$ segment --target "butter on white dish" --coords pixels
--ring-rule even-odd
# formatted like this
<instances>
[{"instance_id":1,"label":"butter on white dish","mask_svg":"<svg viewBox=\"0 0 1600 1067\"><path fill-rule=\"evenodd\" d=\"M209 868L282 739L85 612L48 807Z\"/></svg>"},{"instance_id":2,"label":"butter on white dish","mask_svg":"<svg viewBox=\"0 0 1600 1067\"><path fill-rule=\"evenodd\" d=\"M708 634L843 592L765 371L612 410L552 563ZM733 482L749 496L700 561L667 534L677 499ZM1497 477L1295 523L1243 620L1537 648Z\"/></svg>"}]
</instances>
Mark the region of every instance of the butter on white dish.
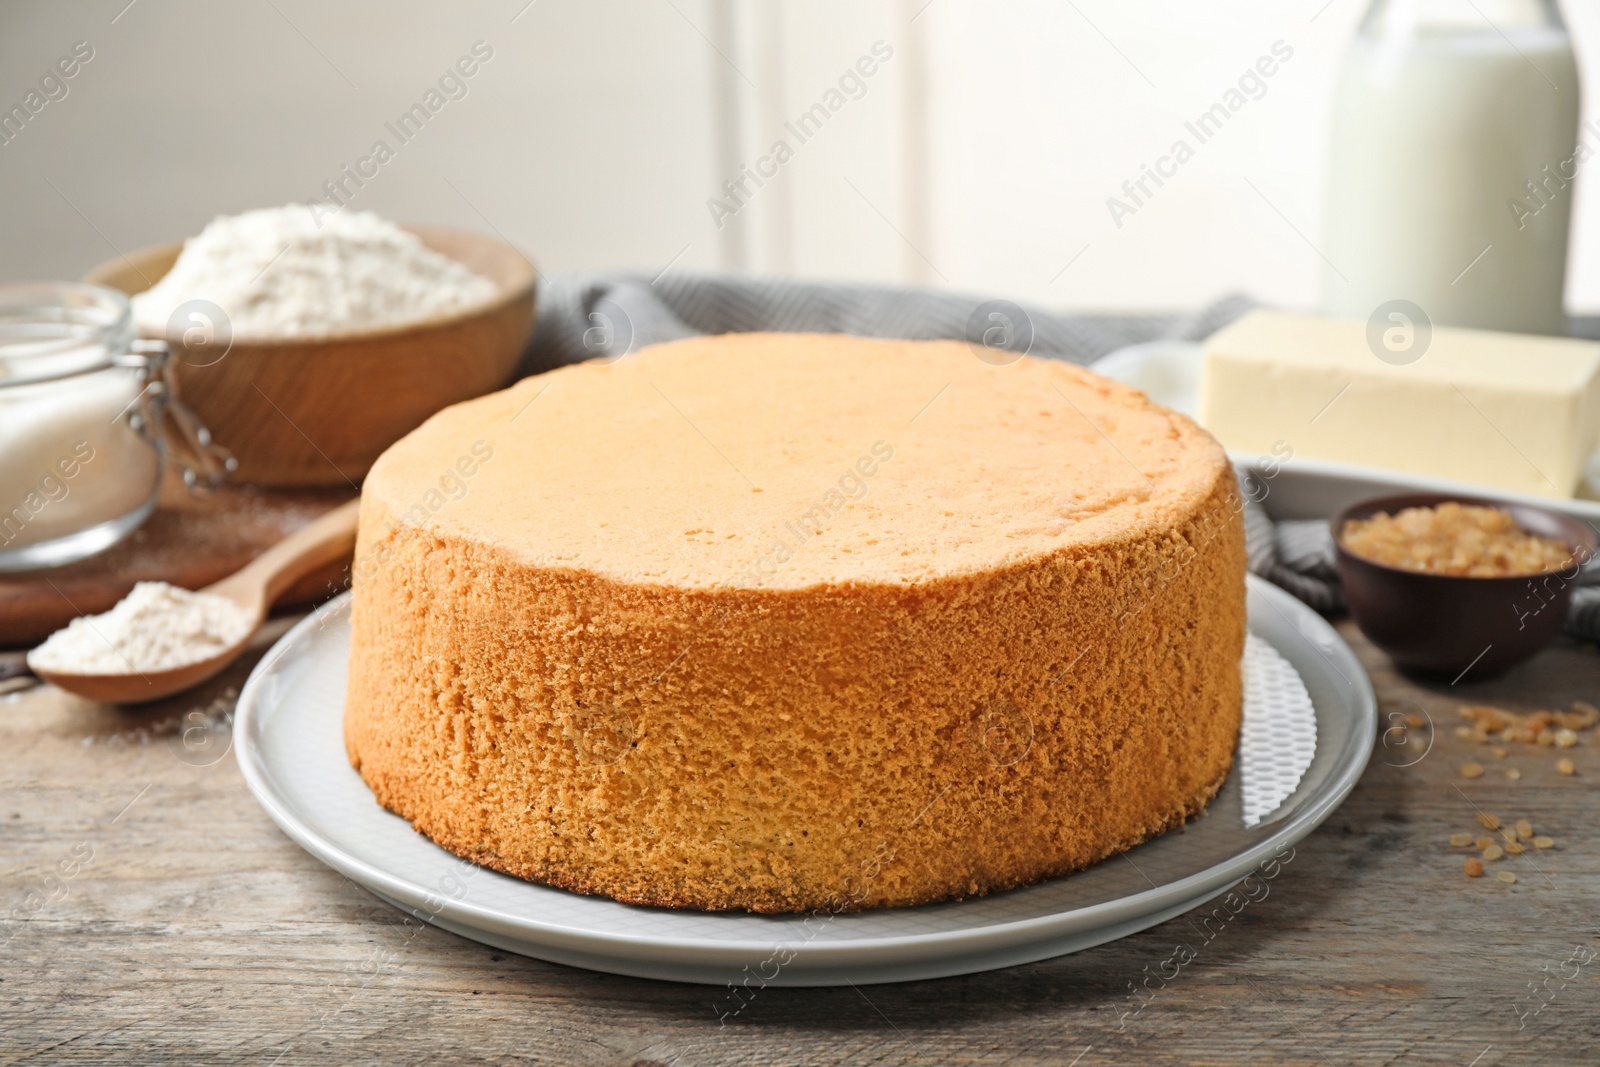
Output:
<instances>
[{"instance_id":1,"label":"butter on white dish","mask_svg":"<svg viewBox=\"0 0 1600 1067\"><path fill-rule=\"evenodd\" d=\"M1367 343L1367 322L1258 310L1213 335L1204 352L1198 420L1231 451L1269 453L1286 443L1299 456L1404 471L1548 497L1572 497L1600 437L1600 344L1580 340L1436 327L1424 355L1407 365L1384 362Z\"/></svg>"}]
</instances>

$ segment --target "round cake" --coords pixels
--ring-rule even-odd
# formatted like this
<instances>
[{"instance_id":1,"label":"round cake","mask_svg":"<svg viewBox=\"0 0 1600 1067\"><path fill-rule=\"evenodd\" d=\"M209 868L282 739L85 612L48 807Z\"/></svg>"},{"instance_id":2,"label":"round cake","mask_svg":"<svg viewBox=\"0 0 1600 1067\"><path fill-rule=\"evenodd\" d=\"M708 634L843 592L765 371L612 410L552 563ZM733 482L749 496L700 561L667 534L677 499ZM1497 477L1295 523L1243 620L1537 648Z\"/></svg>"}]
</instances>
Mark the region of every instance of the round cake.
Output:
<instances>
[{"instance_id":1,"label":"round cake","mask_svg":"<svg viewBox=\"0 0 1600 1067\"><path fill-rule=\"evenodd\" d=\"M1245 608L1242 506L1225 452L1204 430L1137 391L1068 364L1025 357L997 367L960 342L910 342L817 335L740 334L660 344L616 362L570 366L442 411L382 455L364 483L357 553L345 730L349 757L381 803L451 852L524 879L635 904L774 912L920 904L1020 886L1087 866L1198 814L1228 776L1240 724Z\"/></svg>"}]
</instances>

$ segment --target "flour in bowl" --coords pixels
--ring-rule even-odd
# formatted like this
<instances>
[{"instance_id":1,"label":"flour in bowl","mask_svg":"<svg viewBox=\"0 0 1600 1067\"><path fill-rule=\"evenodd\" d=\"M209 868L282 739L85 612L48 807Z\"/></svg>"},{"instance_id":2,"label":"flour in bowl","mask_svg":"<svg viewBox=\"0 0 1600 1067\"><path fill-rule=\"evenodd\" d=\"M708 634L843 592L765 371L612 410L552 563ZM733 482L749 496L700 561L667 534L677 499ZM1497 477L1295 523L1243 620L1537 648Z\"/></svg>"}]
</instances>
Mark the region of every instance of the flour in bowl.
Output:
<instances>
[{"instance_id":1,"label":"flour in bowl","mask_svg":"<svg viewBox=\"0 0 1600 1067\"><path fill-rule=\"evenodd\" d=\"M231 600L217 595L191 592L162 582L138 582L128 596L103 615L76 618L27 655L31 669L78 674L131 674L169 670L211 658L248 637L256 620Z\"/></svg>"},{"instance_id":2,"label":"flour in bowl","mask_svg":"<svg viewBox=\"0 0 1600 1067\"><path fill-rule=\"evenodd\" d=\"M150 289L131 298L136 324L147 334L164 335L174 311L187 301L202 299L217 305L227 316L235 340L309 339L395 327L473 308L491 300L497 293L496 285L459 262L426 247L417 236L370 212L329 213L302 203L215 218L200 234L187 240L173 268Z\"/></svg>"}]
</instances>

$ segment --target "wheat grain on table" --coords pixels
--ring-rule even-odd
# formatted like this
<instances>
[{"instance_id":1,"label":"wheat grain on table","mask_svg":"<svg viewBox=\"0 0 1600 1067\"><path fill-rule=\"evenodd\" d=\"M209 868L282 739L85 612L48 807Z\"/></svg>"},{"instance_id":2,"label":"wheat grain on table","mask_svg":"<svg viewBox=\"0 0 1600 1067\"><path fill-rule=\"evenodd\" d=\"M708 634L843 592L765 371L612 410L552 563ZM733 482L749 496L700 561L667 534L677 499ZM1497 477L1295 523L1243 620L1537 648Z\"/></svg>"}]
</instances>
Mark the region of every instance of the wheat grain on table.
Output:
<instances>
[{"instance_id":1,"label":"wheat grain on table","mask_svg":"<svg viewBox=\"0 0 1600 1067\"><path fill-rule=\"evenodd\" d=\"M1600 840L1594 817L1600 758L1592 729L1573 747L1483 744L1455 735L1462 702L1522 711L1600 700L1600 654L1565 641L1492 683L1417 685L1396 675L1347 623L1340 628L1370 668L1379 695L1382 735L1364 778L1341 809L1303 843L1262 894L1222 923L1190 915L1086 952L1004 971L904 985L761 990L724 1026L716 1010L727 990L616 977L514 956L415 922L317 862L282 835L248 794L228 745L231 704L249 669L286 622L276 621L245 660L199 691L135 711L94 705L43 687L13 689L0 703L0 1064L93 1062L251 1064L365 1063L700 1064L1454 1064L1592 1064L1600 1060ZM1483 834L1480 811L1511 826L1521 818L1556 845L1488 862L1486 876L1468 879L1451 834ZM1478 778L1460 774L1469 760L1485 767ZM1514 885L1490 875L1515 871Z\"/></svg>"}]
</instances>

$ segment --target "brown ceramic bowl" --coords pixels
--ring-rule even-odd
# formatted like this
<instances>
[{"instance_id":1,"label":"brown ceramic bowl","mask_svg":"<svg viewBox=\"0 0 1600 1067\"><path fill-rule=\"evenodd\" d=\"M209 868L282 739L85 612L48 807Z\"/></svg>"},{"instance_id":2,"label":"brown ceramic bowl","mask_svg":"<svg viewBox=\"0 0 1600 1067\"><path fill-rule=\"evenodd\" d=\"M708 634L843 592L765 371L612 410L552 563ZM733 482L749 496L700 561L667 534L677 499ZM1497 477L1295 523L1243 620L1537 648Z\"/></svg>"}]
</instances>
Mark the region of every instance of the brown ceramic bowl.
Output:
<instances>
[{"instance_id":1,"label":"brown ceramic bowl","mask_svg":"<svg viewBox=\"0 0 1600 1067\"><path fill-rule=\"evenodd\" d=\"M1391 514L1408 507L1429 507L1448 502L1499 508L1509 512L1525 531L1566 541L1579 561L1590 559L1598 547L1595 531L1581 521L1544 508L1489 499L1441 494L1407 494L1368 499L1344 508L1333 516L1330 526L1343 587L1353 617L1364 634L1387 653L1399 668L1413 674L1457 680L1470 672L1473 681L1492 676L1537 653L1560 633L1577 575L1577 565L1539 575L1501 578L1440 575L1413 571L1378 563L1345 549L1340 536L1346 522L1383 512Z\"/></svg>"},{"instance_id":2,"label":"brown ceramic bowl","mask_svg":"<svg viewBox=\"0 0 1600 1067\"><path fill-rule=\"evenodd\" d=\"M188 349L183 335L166 338L174 349L179 391L218 441L238 458L237 482L274 486L341 486L358 482L383 450L442 408L504 387L510 381L533 326L536 270L515 247L487 235L439 227L405 226L432 249L461 262L497 285L498 295L488 303L456 314L391 328L328 337L264 341L234 340L222 357ZM134 252L96 267L85 280L132 294L146 289L170 269L182 248L181 242Z\"/></svg>"}]
</instances>

